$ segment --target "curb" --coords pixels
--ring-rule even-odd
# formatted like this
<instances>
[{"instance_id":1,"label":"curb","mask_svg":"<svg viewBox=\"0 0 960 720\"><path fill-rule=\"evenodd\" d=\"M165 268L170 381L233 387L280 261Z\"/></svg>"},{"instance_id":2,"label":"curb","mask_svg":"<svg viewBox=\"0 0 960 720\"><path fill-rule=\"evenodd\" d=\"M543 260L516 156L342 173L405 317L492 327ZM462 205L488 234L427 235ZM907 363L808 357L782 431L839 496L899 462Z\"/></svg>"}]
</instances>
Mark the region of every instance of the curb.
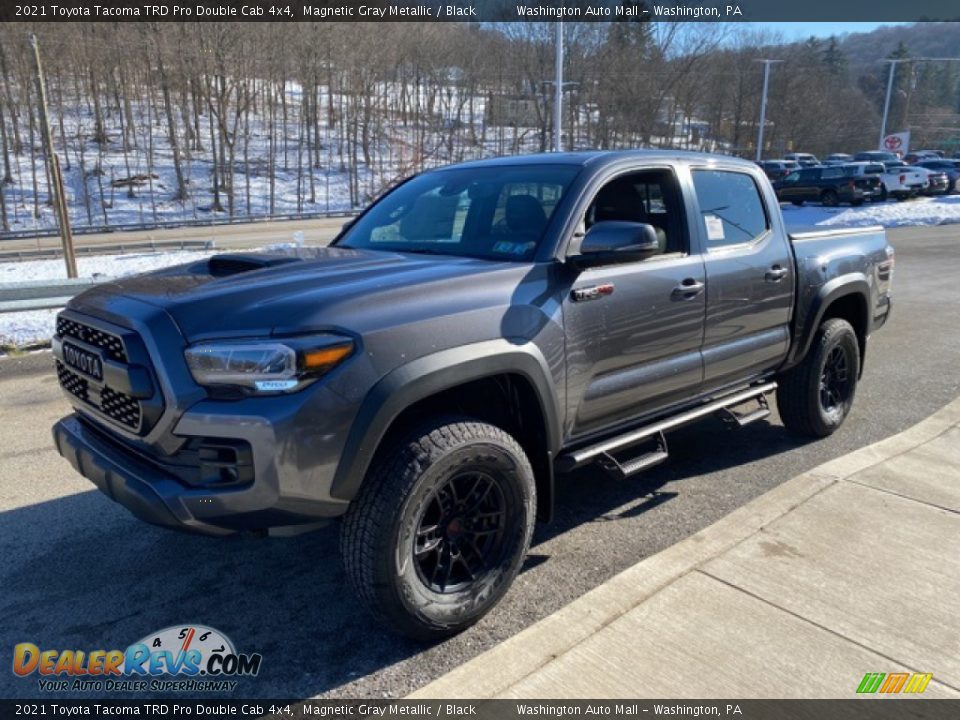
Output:
<instances>
[{"instance_id":1,"label":"curb","mask_svg":"<svg viewBox=\"0 0 960 720\"><path fill-rule=\"evenodd\" d=\"M898 434L835 459L791 479L731 513L721 520L663 551L641 561L554 613L409 695L409 699L485 699L495 697L544 667L680 578L750 537L834 484L869 467L886 461L935 438L960 421L960 399L955 399L925 420Z\"/></svg>"},{"instance_id":2,"label":"curb","mask_svg":"<svg viewBox=\"0 0 960 720\"><path fill-rule=\"evenodd\" d=\"M4 356L0 357L0 380L16 377L22 377L53 372L52 354L48 348L43 350L17 355Z\"/></svg>"}]
</instances>

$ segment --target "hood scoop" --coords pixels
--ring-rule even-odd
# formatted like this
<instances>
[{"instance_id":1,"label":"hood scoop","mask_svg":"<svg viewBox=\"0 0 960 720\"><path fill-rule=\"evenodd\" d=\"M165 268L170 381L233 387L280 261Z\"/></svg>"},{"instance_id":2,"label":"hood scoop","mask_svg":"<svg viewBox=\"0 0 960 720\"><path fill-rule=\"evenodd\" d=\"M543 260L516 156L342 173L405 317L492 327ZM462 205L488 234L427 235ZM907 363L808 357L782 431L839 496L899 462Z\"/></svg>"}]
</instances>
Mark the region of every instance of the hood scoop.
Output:
<instances>
[{"instance_id":1,"label":"hood scoop","mask_svg":"<svg viewBox=\"0 0 960 720\"><path fill-rule=\"evenodd\" d=\"M215 277L225 277L290 263L301 261L302 258L291 255L279 255L252 253L227 253L212 256L208 261L208 272Z\"/></svg>"}]
</instances>

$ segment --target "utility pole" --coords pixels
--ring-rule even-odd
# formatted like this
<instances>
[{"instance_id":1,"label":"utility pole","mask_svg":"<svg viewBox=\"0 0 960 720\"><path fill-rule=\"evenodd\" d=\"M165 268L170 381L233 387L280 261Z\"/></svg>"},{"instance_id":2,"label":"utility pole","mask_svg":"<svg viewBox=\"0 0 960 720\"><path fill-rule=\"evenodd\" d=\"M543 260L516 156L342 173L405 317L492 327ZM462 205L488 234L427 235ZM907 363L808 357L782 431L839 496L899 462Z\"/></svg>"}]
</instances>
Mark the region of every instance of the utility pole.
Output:
<instances>
[{"instance_id":1,"label":"utility pole","mask_svg":"<svg viewBox=\"0 0 960 720\"><path fill-rule=\"evenodd\" d=\"M886 131L896 68L897 64L912 60L908 58L899 58L897 59L886 59L881 61L890 64L885 101L878 146L880 150L884 150L884 139L886 136Z\"/></svg>"},{"instance_id":2,"label":"utility pole","mask_svg":"<svg viewBox=\"0 0 960 720\"><path fill-rule=\"evenodd\" d=\"M556 22L555 57L555 72L554 89L555 93L554 106L554 152L562 152L562 109L563 87L563 64L564 60L563 39L563 22Z\"/></svg>"},{"instance_id":3,"label":"utility pole","mask_svg":"<svg viewBox=\"0 0 960 720\"><path fill-rule=\"evenodd\" d=\"M766 109L770 67L772 64L783 62L782 60L770 59L758 59L757 62L762 62L764 66L763 84L757 145L756 154L756 162L762 159Z\"/></svg>"},{"instance_id":4,"label":"utility pole","mask_svg":"<svg viewBox=\"0 0 960 720\"><path fill-rule=\"evenodd\" d=\"M61 236L68 278L76 278L78 274L68 211L58 159L54 151L48 113L45 84L40 56L39 45L35 34L31 34L29 39L33 52L37 75L38 99L39 97L42 136L50 174L51 194Z\"/></svg>"}]
</instances>

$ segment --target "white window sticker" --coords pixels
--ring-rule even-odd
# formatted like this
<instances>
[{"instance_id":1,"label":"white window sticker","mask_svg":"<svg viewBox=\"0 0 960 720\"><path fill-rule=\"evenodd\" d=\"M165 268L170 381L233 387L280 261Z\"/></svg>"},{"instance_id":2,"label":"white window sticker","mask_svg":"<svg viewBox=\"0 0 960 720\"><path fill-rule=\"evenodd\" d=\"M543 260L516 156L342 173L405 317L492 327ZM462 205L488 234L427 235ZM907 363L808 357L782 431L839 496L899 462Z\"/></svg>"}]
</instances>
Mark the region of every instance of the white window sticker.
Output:
<instances>
[{"instance_id":1,"label":"white window sticker","mask_svg":"<svg viewBox=\"0 0 960 720\"><path fill-rule=\"evenodd\" d=\"M708 213L704 218L706 226L708 240L715 241L724 240L725 236L724 232L723 221L718 217Z\"/></svg>"}]
</instances>

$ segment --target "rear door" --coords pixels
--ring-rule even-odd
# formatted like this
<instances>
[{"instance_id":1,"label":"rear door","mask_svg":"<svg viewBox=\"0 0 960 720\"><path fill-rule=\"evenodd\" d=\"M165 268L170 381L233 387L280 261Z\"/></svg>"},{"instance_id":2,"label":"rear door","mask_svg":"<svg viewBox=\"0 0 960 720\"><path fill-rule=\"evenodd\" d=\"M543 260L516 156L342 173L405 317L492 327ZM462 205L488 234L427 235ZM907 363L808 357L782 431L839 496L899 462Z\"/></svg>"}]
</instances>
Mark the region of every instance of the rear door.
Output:
<instances>
[{"instance_id":1,"label":"rear door","mask_svg":"<svg viewBox=\"0 0 960 720\"><path fill-rule=\"evenodd\" d=\"M707 283L703 353L705 391L737 383L775 368L785 358L789 345L789 329L796 278L792 253L787 235L774 198L750 171L735 166L729 167L692 167L692 182L698 213L695 217L701 238Z\"/></svg>"}]
</instances>

